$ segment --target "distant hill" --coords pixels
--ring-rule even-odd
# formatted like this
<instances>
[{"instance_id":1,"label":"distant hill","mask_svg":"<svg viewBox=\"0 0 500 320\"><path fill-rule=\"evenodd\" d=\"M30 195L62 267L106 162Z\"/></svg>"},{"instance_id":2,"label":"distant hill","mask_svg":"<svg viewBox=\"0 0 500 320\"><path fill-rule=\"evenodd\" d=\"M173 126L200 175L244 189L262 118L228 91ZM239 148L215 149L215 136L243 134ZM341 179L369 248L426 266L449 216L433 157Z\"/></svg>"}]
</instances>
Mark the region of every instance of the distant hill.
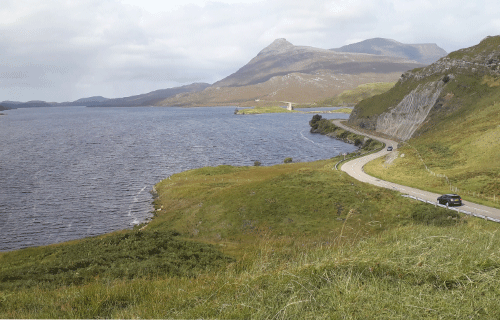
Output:
<instances>
[{"instance_id":1,"label":"distant hill","mask_svg":"<svg viewBox=\"0 0 500 320\"><path fill-rule=\"evenodd\" d=\"M72 104L85 105L85 106L91 104L89 105L101 103L110 99L102 97L103 96L93 96L95 97L82 98L72 102Z\"/></svg>"},{"instance_id":2,"label":"distant hill","mask_svg":"<svg viewBox=\"0 0 500 320\"><path fill-rule=\"evenodd\" d=\"M91 104L92 106L107 107L113 107L148 106L152 106L165 99L174 96L178 94L187 93L197 92L201 91L210 86L210 84L206 83L194 83L192 84L173 88L156 90L148 93L128 97L104 100L98 103Z\"/></svg>"},{"instance_id":3,"label":"distant hill","mask_svg":"<svg viewBox=\"0 0 500 320\"><path fill-rule=\"evenodd\" d=\"M2 101L4 102L0 102L0 104L10 109L22 108L41 107L51 107L54 105L53 104L43 101L30 101L26 102L8 101Z\"/></svg>"},{"instance_id":4,"label":"distant hill","mask_svg":"<svg viewBox=\"0 0 500 320\"><path fill-rule=\"evenodd\" d=\"M0 105L0 111L3 111L8 110L10 109L2 105Z\"/></svg>"},{"instance_id":5,"label":"distant hill","mask_svg":"<svg viewBox=\"0 0 500 320\"><path fill-rule=\"evenodd\" d=\"M107 107L120 107L143 106L151 106L167 98L181 93L194 92L200 91L210 86L210 84L204 83L196 83L184 86L158 90L144 94L121 98L108 99L101 96L97 96L79 99L71 102L64 102L60 103L40 101L19 102L13 101L4 101L0 103L1 104L9 108L14 108L47 107L82 106Z\"/></svg>"},{"instance_id":6,"label":"distant hill","mask_svg":"<svg viewBox=\"0 0 500 320\"><path fill-rule=\"evenodd\" d=\"M175 105L198 106L221 105L258 105L275 104L281 101L287 101L299 103L308 103L332 97L346 90L354 89L361 84L379 82L392 82L397 80L402 72L418 67L424 66L424 64L408 60L404 58L354 53L341 53L330 50L304 46L296 46L284 39L277 39L261 51L249 62L237 71L206 89L197 93L177 95L160 102L158 105Z\"/></svg>"},{"instance_id":7,"label":"distant hill","mask_svg":"<svg viewBox=\"0 0 500 320\"><path fill-rule=\"evenodd\" d=\"M446 51L435 44L404 44L390 39L378 38L374 38L330 50L338 52L361 53L380 55L403 58L416 61L425 64L429 64L435 62L440 58L447 55Z\"/></svg>"}]
</instances>

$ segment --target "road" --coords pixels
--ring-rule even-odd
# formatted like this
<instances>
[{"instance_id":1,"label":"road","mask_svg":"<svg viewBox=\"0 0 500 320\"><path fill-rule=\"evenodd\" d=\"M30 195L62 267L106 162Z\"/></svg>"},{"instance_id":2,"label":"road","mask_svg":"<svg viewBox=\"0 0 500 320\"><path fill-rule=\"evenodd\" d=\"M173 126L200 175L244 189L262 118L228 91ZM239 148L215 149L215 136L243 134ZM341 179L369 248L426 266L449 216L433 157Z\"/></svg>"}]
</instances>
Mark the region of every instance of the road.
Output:
<instances>
[{"instance_id":1,"label":"road","mask_svg":"<svg viewBox=\"0 0 500 320\"><path fill-rule=\"evenodd\" d=\"M393 190L428 201L435 202L441 194L438 194L386 181L373 177L365 173L363 169L364 165L375 159L389 154L392 151L387 151L385 147L384 149L378 152L346 162L341 166L341 170L358 180L363 182ZM458 209L465 211L481 216L492 218L491 220L500 219L500 209L493 208L463 200L463 205ZM392 140L378 137L363 133L346 126L339 121L341 120L336 120L332 123L346 130L375 139L384 143L388 146L393 146L395 151L397 148L397 142Z\"/></svg>"}]
</instances>

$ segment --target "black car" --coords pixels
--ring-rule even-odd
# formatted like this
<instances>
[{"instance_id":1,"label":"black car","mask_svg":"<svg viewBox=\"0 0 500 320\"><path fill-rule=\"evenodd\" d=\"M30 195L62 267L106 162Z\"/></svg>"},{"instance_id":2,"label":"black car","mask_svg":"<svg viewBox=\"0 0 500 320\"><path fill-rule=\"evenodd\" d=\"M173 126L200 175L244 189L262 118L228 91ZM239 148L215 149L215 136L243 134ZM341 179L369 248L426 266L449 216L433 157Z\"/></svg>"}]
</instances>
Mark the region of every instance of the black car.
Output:
<instances>
[{"instance_id":1,"label":"black car","mask_svg":"<svg viewBox=\"0 0 500 320\"><path fill-rule=\"evenodd\" d=\"M460 196L456 194L446 194L437 198L438 203L446 205L451 206L455 205L460 206L462 205L462 200Z\"/></svg>"}]
</instances>

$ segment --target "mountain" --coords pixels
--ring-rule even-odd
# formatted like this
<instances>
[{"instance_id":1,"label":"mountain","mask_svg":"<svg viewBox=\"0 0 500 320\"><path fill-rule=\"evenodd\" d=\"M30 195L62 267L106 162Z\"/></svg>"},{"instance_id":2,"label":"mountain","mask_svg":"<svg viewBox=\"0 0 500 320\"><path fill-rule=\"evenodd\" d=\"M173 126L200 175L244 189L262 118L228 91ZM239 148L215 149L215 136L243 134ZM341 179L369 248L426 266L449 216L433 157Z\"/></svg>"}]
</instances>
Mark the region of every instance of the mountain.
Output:
<instances>
[{"instance_id":1,"label":"mountain","mask_svg":"<svg viewBox=\"0 0 500 320\"><path fill-rule=\"evenodd\" d=\"M378 38L374 38L330 50L337 52L362 53L380 55L403 58L405 59L412 60L425 64L429 64L435 62L440 58L447 55L446 51L435 44L404 44L390 39Z\"/></svg>"},{"instance_id":2,"label":"mountain","mask_svg":"<svg viewBox=\"0 0 500 320\"><path fill-rule=\"evenodd\" d=\"M397 80L402 72L418 67L423 67L424 64L402 58L370 54L350 53L341 53L330 50L304 46L296 46L284 39L277 39L261 51L250 61L236 72L221 80L201 92L178 95L160 102L158 105L206 106L213 105L250 105L276 103L280 101L289 101L299 103L306 103L328 98L336 95L346 90L353 89L361 84L377 82L392 82Z\"/></svg>"},{"instance_id":3,"label":"mountain","mask_svg":"<svg viewBox=\"0 0 500 320\"><path fill-rule=\"evenodd\" d=\"M83 105L75 102L83 100L87 102L86 106L103 107L121 107L144 106L152 106L165 99L172 96L183 93L195 92L200 91L210 86L210 84L204 83L195 83L179 87L156 90L148 93L126 97L120 98L108 99L100 97L93 97L100 99L89 100L94 98L81 99L72 103L72 105Z\"/></svg>"},{"instance_id":4,"label":"mountain","mask_svg":"<svg viewBox=\"0 0 500 320\"><path fill-rule=\"evenodd\" d=\"M22 102L8 101L4 101L0 103L5 106L11 108L45 107L83 106L104 107L120 107L143 106L151 106L169 97L182 93L195 92L200 91L210 86L210 84L204 83L194 83L192 84L173 88L156 90L148 93L121 98L108 99L101 96L97 96L79 99L72 102L64 102L60 103L39 101Z\"/></svg>"},{"instance_id":5,"label":"mountain","mask_svg":"<svg viewBox=\"0 0 500 320\"><path fill-rule=\"evenodd\" d=\"M103 96L92 96L94 97L82 98L77 100L71 103L77 105L81 105L96 104L106 101L110 100L110 99L102 97Z\"/></svg>"},{"instance_id":6,"label":"mountain","mask_svg":"<svg viewBox=\"0 0 500 320\"><path fill-rule=\"evenodd\" d=\"M338 53L334 51L304 46L295 46L284 39L277 39L270 45L264 49L254 58L248 63L236 72L222 80L215 83L214 86L239 86L255 84L264 82L276 76L283 76L294 72L306 74L314 74L320 71L326 70L338 74L384 73L389 73L397 71L405 71L416 66L415 62L404 59L393 57L386 57L374 55L368 56L367 55Z\"/></svg>"},{"instance_id":7,"label":"mountain","mask_svg":"<svg viewBox=\"0 0 500 320\"><path fill-rule=\"evenodd\" d=\"M2 105L0 105L0 111L3 111L11 109L9 108L8 108Z\"/></svg>"},{"instance_id":8,"label":"mountain","mask_svg":"<svg viewBox=\"0 0 500 320\"><path fill-rule=\"evenodd\" d=\"M54 104L43 101L34 100L34 101L23 102L11 101L6 101L0 102L0 104L10 109L22 108L41 107L52 107L53 105Z\"/></svg>"}]
</instances>

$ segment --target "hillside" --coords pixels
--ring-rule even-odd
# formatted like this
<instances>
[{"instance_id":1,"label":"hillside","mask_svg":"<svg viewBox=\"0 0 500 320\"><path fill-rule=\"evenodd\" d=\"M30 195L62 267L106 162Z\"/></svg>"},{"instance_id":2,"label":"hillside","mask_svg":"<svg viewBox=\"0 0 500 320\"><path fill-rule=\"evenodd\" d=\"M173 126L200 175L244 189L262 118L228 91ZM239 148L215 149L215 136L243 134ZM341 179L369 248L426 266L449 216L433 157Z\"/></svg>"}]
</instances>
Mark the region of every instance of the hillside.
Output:
<instances>
[{"instance_id":1,"label":"hillside","mask_svg":"<svg viewBox=\"0 0 500 320\"><path fill-rule=\"evenodd\" d=\"M339 53L334 51L304 46L296 46L283 39L277 39L267 47L260 51L251 61L231 75L215 83L205 90L192 94L183 94L161 101L158 105L202 106L219 105L237 105L241 106L277 104L281 101L288 101L298 103L309 103L334 96L346 90L351 90L362 84L378 82L391 82L396 81L402 72L418 67L424 66L424 64L402 58L354 53Z\"/></svg>"},{"instance_id":2,"label":"hillside","mask_svg":"<svg viewBox=\"0 0 500 320\"><path fill-rule=\"evenodd\" d=\"M205 83L193 83L193 84L177 87L157 90L144 94L137 95L121 98L108 99L92 104L93 106L106 107L120 107L143 106L152 106L165 99L179 94L196 92L201 91L210 86L209 84Z\"/></svg>"},{"instance_id":3,"label":"hillside","mask_svg":"<svg viewBox=\"0 0 500 320\"><path fill-rule=\"evenodd\" d=\"M30 101L26 102L8 101L2 101L0 104L1 104L6 107L11 109L22 108L43 107L49 107L53 106L52 104L44 101Z\"/></svg>"},{"instance_id":4,"label":"hillside","mask_svg":"<svg viewBox=\"0 0 500 320\"><path fill-rule=\"evenodd\" d=\"M0 105L0 111L3 111L8 110L10 109L2 105Z\"/></svg>"},{"instance_id":5,"label":"hillside","mask_svg":"<svg viewBox=\"0 0 500 320\"><path fill-rule=\"evenodd\" d=\"M349 124L398 138L403 141L399 153L404 154L404 158L399 157L387 162L379 160L365 167L367 173L395 182L441 193L452 192L460 193L464 198L498 207L500 192L500 154L497 147L500 141L500 115L498 111L500 107L500 36L486 38L478 45L451 53L434 64L427 67L406 72L392 89L385 93L363 101L356 106L350 116Z\"/></svg>"},{"instance_id":6,"label":"hillside","mask_svg":"<svg viewBox=\"0 0 500 320\"><path fill-rule=\"evenodd\" d=\"M441 57L446 56L447 52L435 44L404 44L394 40L381 38L374 38L330 50L338 52L363 53L403 58L416 61L425 64L429 64L435 62Z\"/></svg>"},{"instance_id":7,"label":"hillside","mask_svg":"<svg viewBox=\"0 0 500 320\"><path fill-rule=\"evenodd\" d=\"M383 82L381 83L369 83L360 85L354 89L345 91L337 95L337 96L320 101L316 102L308 107L326 107L349 106L354 106L358 103L365 99L369 98L373 96L378 95L387 91L394 86L395 82L394 83L388 82Z\"/></svg>"}]
</instances>

